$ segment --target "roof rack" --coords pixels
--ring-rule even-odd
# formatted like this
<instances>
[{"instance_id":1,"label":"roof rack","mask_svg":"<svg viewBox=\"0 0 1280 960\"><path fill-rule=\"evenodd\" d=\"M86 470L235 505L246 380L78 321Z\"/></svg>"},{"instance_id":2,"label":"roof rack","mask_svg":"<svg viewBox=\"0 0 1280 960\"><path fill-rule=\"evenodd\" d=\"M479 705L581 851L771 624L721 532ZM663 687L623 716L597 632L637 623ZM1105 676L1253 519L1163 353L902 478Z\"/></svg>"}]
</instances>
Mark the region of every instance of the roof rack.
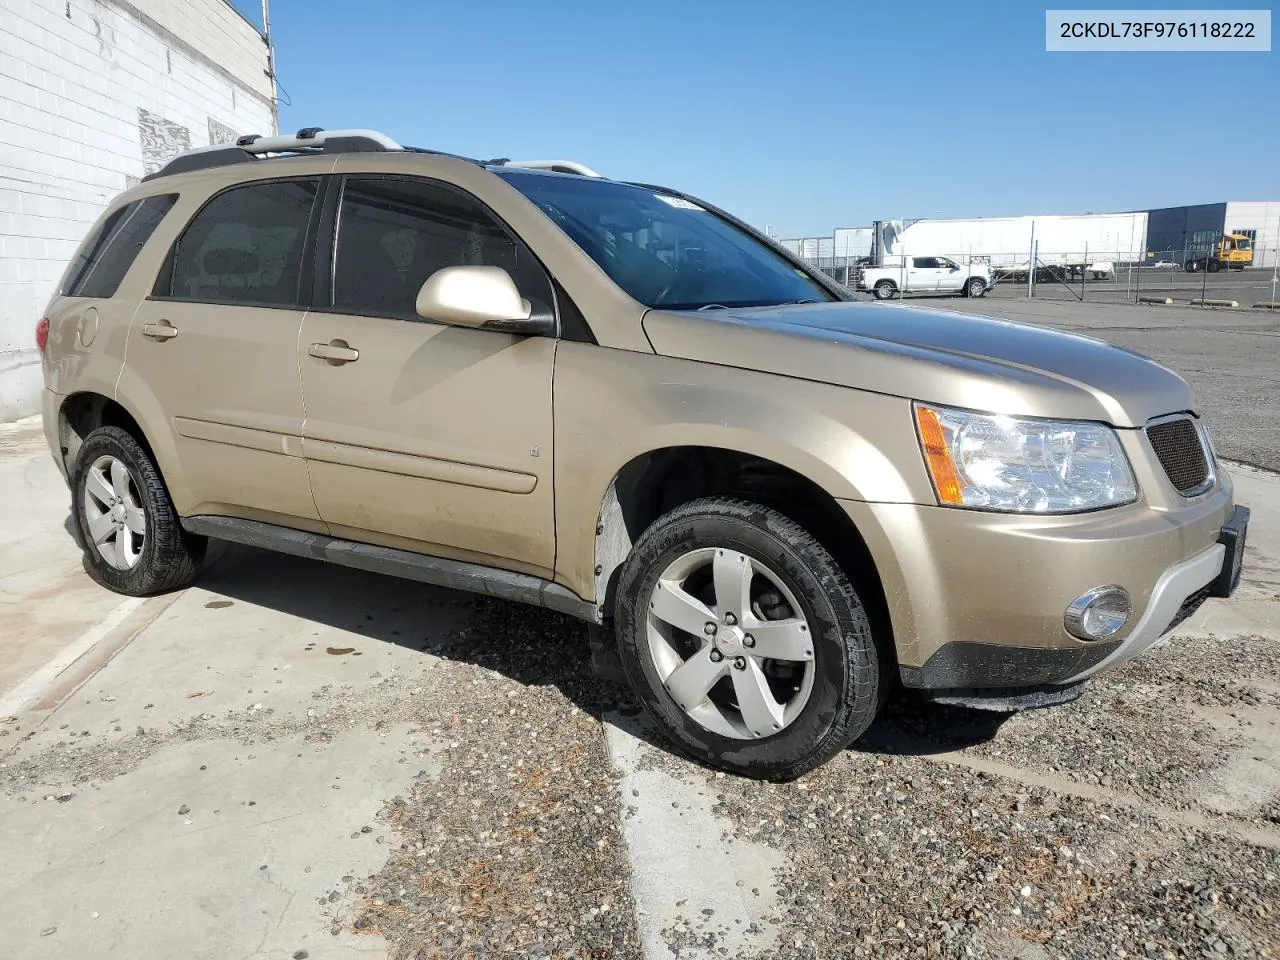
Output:
<instances>
[{"instance_id":1,"label":"roof rack","mask_svg":"<svg viewBox=\"0 0 1280 960\"><path fill-rule=\"evenodd\" d=\"M403 151L447 156L478 164L482 162L470 158L421 148L405 147L386 135L374 130L362 129L326 131L318 127L301 128L294 136L273 136L249 135L240 137L235 144L221 144L190 150L176 156L160 169L143 179L147 181L178 174L263 159L269 156ZM584 164L566 160L513 161L502 159L489 162L494 165L546 170L597 178L602 176Z\"/></svg>"},{"instance_id":2,"label":"roof rack","mask_svg":"<svg viewBox=\"0 0 1280 960\"><path fill-rule=\"evenodd\" d=\"M240 137L234 145L222 144L187 151L175 157L159 170L143 179L148 180L188 172L261 159L266 155L398 151L406 149L396 141L378 131L362 129L326 131L316 126L300 129L295 136L273 136L249 135Z\"/></svg>"},{"instance_id":3,"label":"roof rack","mask_svg":"<svg viewBox=\"0 0 1280 960\"><path fill-rule=\"evenodd\" d=\"M575 174L588 177L604 179L602 175L591 168L577 161L565 160L534 160L520 161L504 159L492 161L493 165L550 171Z\"/></svg>"}]
</instances>

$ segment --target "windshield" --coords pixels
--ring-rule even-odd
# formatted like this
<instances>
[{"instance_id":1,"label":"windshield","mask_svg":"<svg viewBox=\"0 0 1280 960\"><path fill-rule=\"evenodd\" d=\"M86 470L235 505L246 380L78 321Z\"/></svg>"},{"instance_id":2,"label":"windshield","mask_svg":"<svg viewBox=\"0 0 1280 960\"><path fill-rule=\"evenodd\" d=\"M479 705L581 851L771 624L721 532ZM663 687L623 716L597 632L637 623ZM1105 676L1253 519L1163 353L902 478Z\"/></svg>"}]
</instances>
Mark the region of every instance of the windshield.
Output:
<instances>
[{"instance_id":1,"label":"windshield","mask_svg":"<svg viewBox=\"0 0 1280 960\"><path fill-rule=\"evenodd\" d=\"M687 200L627 184L574 176L496 171L534 202L630 296L647 306L674 310L725 307L769 306L797 302L833 301L835 297L794 265L745 232Z\"/></svg>"}]
</instances>

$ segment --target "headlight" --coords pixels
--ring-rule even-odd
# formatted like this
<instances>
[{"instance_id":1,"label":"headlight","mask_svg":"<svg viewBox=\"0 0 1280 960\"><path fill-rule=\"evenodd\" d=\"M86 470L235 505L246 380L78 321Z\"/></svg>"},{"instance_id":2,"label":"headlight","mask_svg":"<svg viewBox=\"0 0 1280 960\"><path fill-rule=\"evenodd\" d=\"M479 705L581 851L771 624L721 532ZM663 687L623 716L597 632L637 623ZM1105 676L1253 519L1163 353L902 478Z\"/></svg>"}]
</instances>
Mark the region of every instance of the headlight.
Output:
<instances>
[{"instance_id":1,"label":"headlight","mask_svg":"<svg viewBox=\"0 0 1280 960\"><path fill-rule=\"evenodd\" d=\"M1058 421L989 414L916 403L915 415L923 452L940 504L988 510L1027 513L1059 513L1085 511L1132 502L1137 496L1136 483L1126 457L1113 430L1105 425L1080 421Z\"/></svg>"}]
</instances>

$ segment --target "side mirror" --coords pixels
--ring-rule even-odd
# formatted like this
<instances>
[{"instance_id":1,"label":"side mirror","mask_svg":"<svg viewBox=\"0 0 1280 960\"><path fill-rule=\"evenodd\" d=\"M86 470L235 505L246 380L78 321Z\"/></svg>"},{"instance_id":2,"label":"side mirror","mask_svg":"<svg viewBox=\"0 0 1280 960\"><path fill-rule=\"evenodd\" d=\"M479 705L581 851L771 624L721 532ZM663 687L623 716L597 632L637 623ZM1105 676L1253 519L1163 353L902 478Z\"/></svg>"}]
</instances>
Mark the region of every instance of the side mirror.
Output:
<instances>
[{"instance_id":1,"label":"side mirror","mask_svg":"<svg viewBox=\"0 0 1280 960\"><path fill-rule=\"evenodd\" d=\"M416 302L416 312L423 318L455 326L527 334L548 333L553 327L553 319L548 315L535 315L530 302L522 298L513 280L506 270L495 266L468 265L442 268L430 276L420 289Z\"/></svg>"}]
</instances>

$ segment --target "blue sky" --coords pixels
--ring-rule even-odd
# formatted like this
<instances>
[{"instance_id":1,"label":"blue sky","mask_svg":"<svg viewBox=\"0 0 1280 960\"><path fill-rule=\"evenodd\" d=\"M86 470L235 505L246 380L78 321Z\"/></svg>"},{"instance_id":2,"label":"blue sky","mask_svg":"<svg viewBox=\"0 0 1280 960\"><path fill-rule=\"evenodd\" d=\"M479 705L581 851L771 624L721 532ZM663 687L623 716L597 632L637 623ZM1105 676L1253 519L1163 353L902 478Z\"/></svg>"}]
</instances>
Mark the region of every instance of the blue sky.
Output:
<instances>
[{"instance_id":1,"label":"blue sky","mask_svg":"<svg viewBox=\"0 0 1280 960\"><path fill-rule=\"evenodd\" d=\"M374 127L408 143L472 156L580 160L613 177L659 183L688 190L782 236L814 235L880 218L1099 212L1232 199L1280 199L1280 53L1047 53L1044 49L1044 5L1027 3L699 0L592 3L418 0L273 0L271 7L280 82L292 105L282 107L282 127ZM254 21L261 19L257 1L235 0Z\"/></svg>"}]
</instances>

